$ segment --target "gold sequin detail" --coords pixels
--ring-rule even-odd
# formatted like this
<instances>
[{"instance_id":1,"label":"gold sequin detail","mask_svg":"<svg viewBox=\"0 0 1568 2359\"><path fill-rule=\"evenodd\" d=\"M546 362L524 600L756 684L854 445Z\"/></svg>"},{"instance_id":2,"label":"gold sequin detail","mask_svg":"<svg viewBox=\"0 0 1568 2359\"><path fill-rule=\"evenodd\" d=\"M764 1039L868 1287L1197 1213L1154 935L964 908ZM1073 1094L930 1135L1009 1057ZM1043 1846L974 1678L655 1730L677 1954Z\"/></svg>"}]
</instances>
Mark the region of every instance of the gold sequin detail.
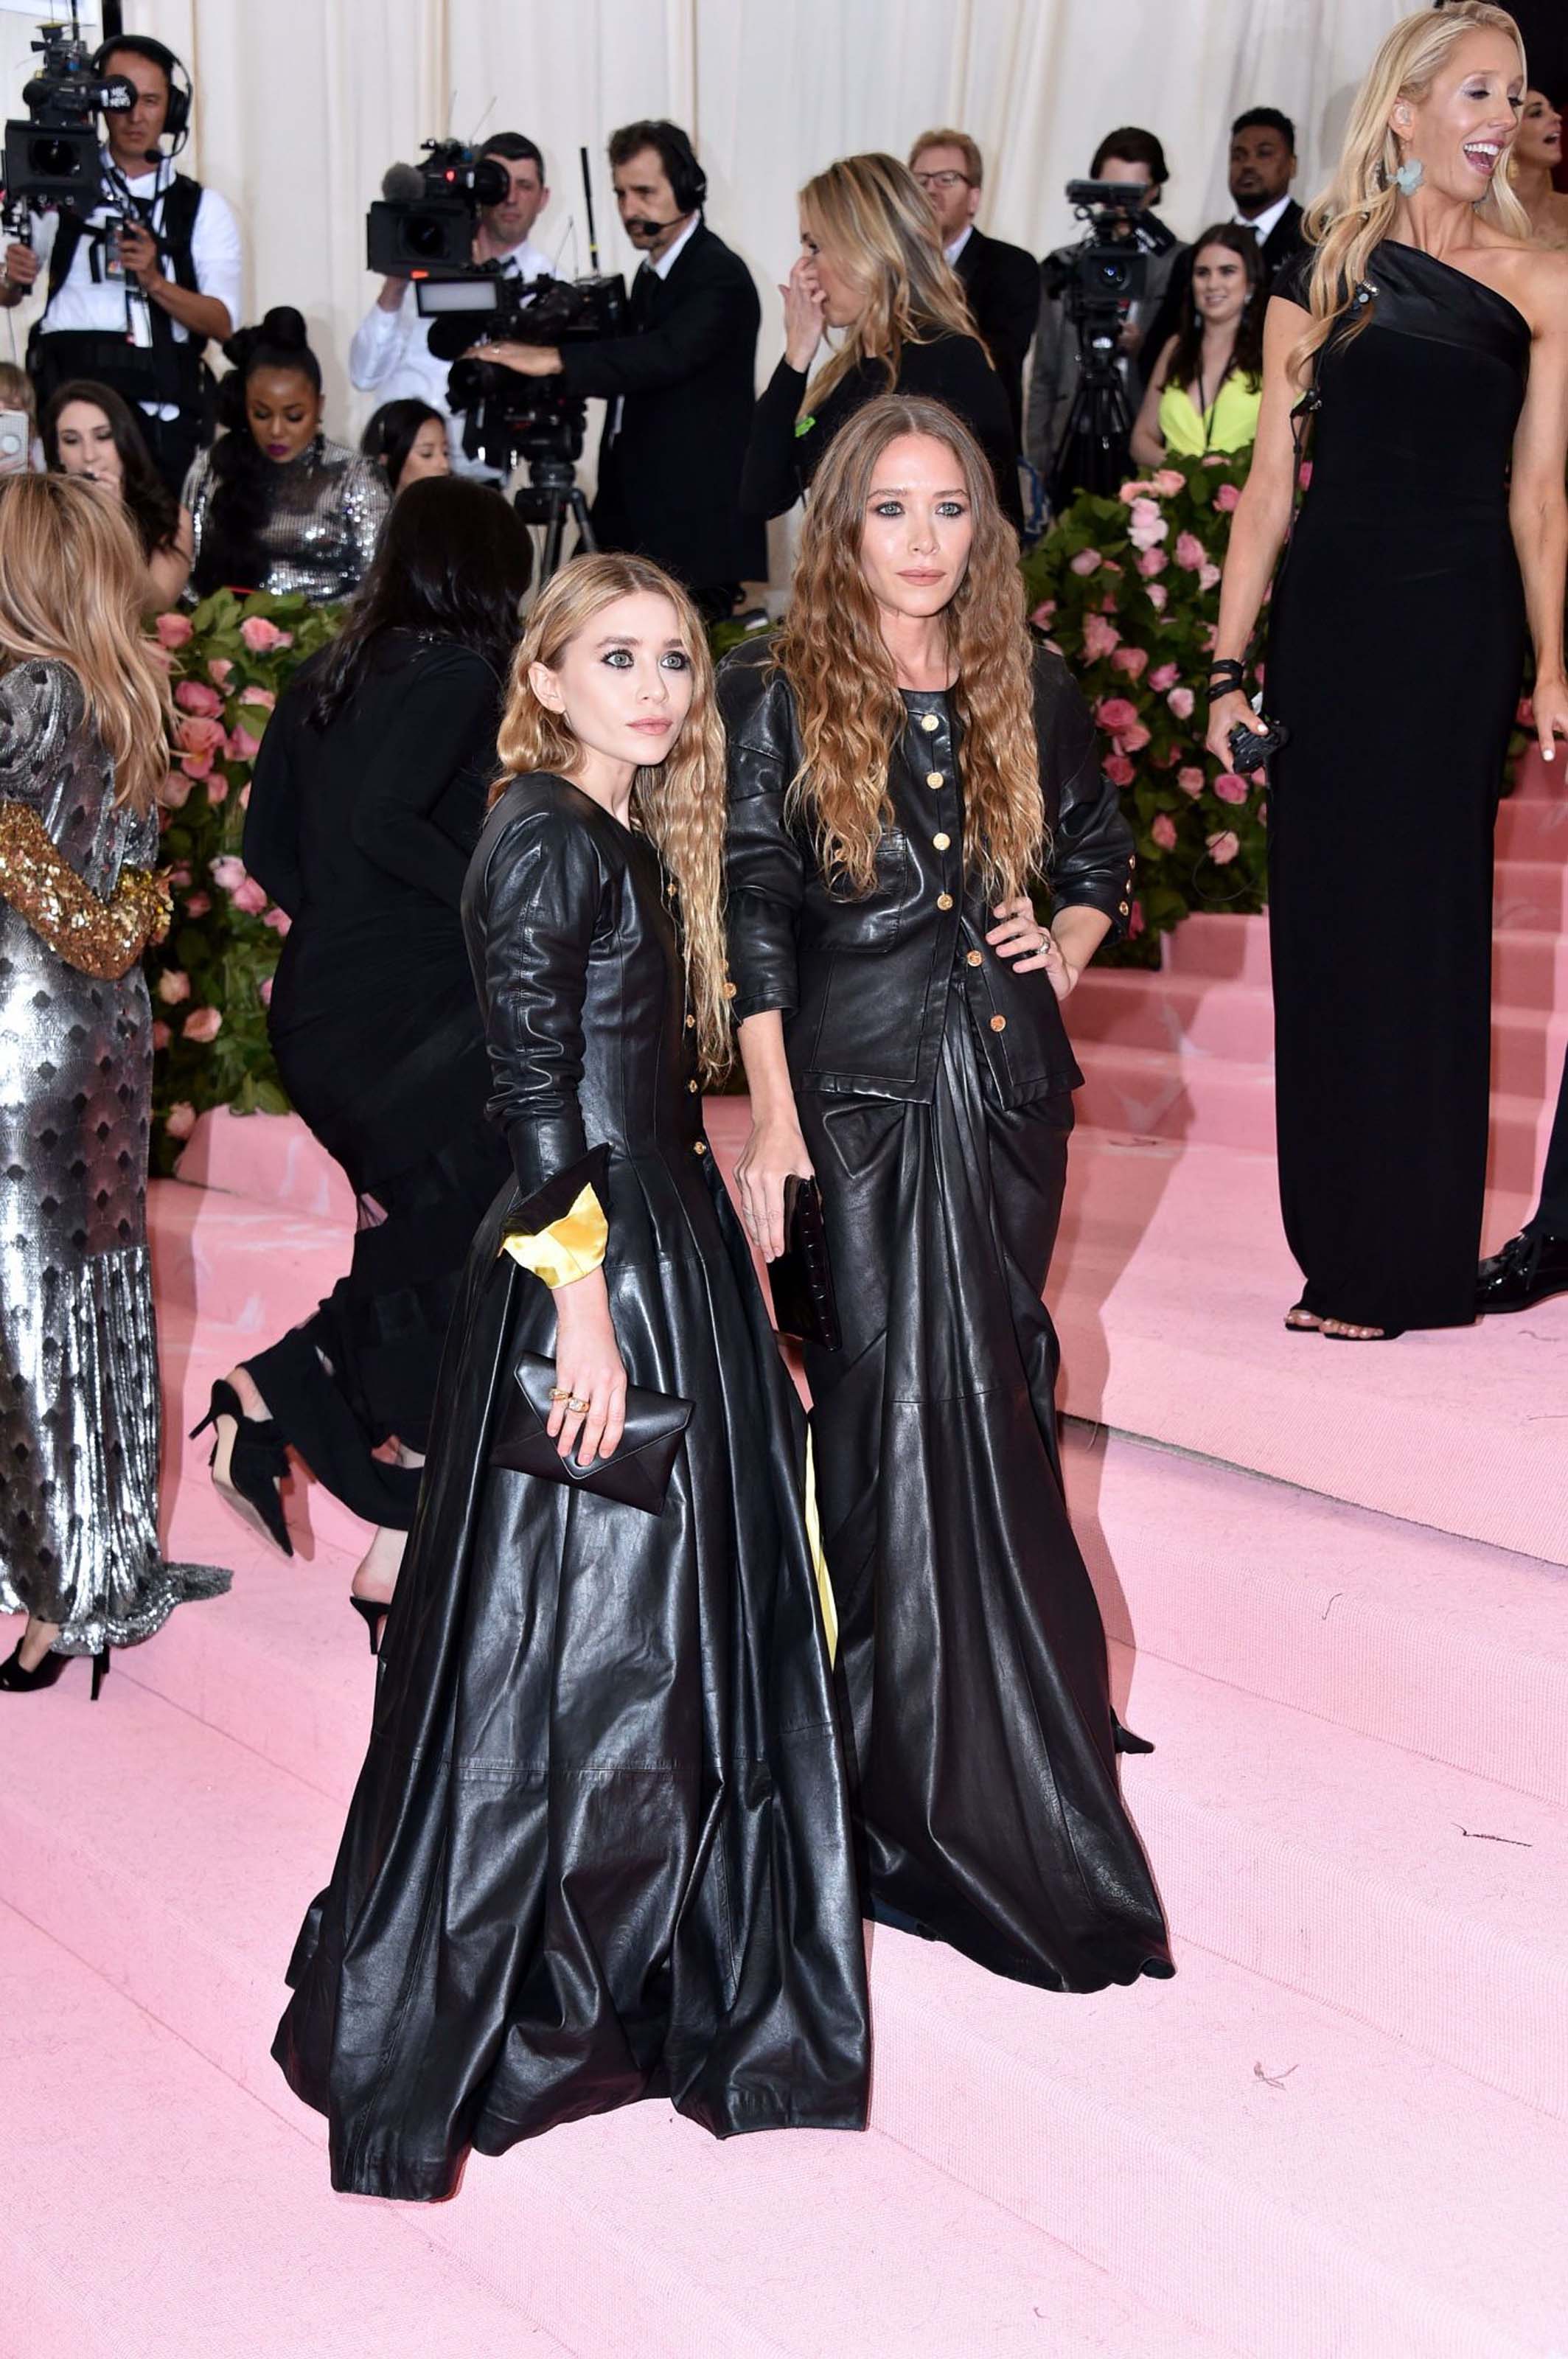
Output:
<instances>
[{"instance_id":1,"label":"gold sequin detail","mask_svg":"<svg viewBox=\"0 0 1568 2359\"><path fill-rule=\"evenodd\" d=\"M0 896L23 917L43 941L72 968L99 979L116 979L136 964L147 942L162 940L168 930L173 908L166 887L153 872L128 865L123 868L113 894L106 901L93 892L53 842L38 812L27 804L0 803Z\"/></svg>"}]
</instances>

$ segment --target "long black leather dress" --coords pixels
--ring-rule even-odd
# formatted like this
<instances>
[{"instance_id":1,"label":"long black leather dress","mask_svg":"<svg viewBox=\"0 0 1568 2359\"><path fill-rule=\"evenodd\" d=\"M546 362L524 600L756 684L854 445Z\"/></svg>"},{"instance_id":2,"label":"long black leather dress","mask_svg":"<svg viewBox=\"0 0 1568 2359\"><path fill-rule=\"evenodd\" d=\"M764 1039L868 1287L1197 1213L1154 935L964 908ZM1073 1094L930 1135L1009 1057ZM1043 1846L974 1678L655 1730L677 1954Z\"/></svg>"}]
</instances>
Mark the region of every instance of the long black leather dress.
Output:
<instances>
[{"instance_id":1,"label":"long black leather dress","mask_svg":"<svg viewBox=\"0 0 1568 2359\"><path fill-rule=\"evenodd\" d=\"M1279 1186L1286 1234L1305 1278L1301 1299L1317 1315L1396 1331L1466 1324L1474 1318L1487 1148L1494 821L1524 651L1524 607L1508 515L1508 462L1529 366L1530 329L1508 299L1439 259L1389 240L1370 259L1370 324L1326 350L1320 364L1311 479L1275 593L1269 646L1268 707L1292 733L1275 764L1269 796L1269 920L1274 991ZM1301 296L1300 269L1275 292Z\"/></svg>"},{"instance_id":2,"label":"long black leather dress","mask_svg":"<svg viewBox=\"0 0 1568 2359\"><path fill-rule=\"evenodd\" d=\"M333 2186L384 2197L434 2201L452 2191L467 2147L492 2154L561 2122L659 2094L717 2135L780 2126L863 2127L867 2098L867 2005L844 1764L800 1497L805 1426L775 1343L742 1234L703 1139L678 944L655 852L572 786L543 776L515 779L492 813L470 870L463 913L517 1180L480 1227L443 1363L426 1482L387 1629L373 1735L330 1887L310 1910L289 1971L295 1990L273 2050L298 2094L330 2116ZM661 1516L487 1465L489 1439L520 1351L554 1353L551 1295L500 1251L503 1235L550 1228L587 1181L608 1216L605 1282L630 1382L695 1402Z\"/></svg>"},{"instance_id":3,"label":"long black leather dress","mask_svg":"<svg viewBox=\"0 0 1568 2359\"><path fill-rule=\"evenodd\" d=\"M994 919L964 864L962 715L956 696L912 693L887 781L892 810L871 895L852 900L828 887L806 830L789 820L786 792L800 761L792 691L761 642L725 659L719 691L730 736L730 962L739 1017L781 1010L801 1127L821 1185L844 1343L837 1353L806 1349L823 1541L834 1589L854 1751L864 1897L869 1913L940 1938L992 1971L1046 1988L1085 1991L1171 1971L1161 1906L1118 1788L1104 1624L1065 1507L1056 1437L1057 1336L1041 1298L1060 1217L1077 1070L1047 976L1016 973L985 941ZM1036 658L1036 720L1058 907L1085 902L1118 920L1127 914L1131 836L1098 763L1094 727L1059 658L1041 648Z\"/></svg>"}]
</instances>

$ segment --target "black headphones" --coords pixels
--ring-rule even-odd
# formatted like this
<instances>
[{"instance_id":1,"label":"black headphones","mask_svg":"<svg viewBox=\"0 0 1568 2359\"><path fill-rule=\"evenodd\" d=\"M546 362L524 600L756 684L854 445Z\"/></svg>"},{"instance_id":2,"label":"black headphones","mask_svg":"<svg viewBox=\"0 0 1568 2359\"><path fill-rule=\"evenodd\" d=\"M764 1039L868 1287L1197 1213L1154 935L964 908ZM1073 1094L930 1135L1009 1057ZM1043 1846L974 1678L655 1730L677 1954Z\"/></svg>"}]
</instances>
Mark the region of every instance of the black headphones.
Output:
<instances>
[{"instance_id":1,"label":"black headphones","mask_svg":"<svg viewBox=\"0 0 1568 2359\"><path fill-rule=\"evenodd\" d=\"M708 183L686 133L671 122L660 119L650 126L659 137L661 154L679 214L683 215L698 211L705 201Z\"/></svg>"},{"instance_id":2,"label":"black headphones","mask_svg":"<svg viewBox=\"0 0 1568 2359\"><path fill-rule=\"evenodd\" d=\"M113 55L128 52L144 59L164 72L169 92L163 135L174 143L170 152L176 154L188 136L194 94L190 75L180 60L165 45L152 37L131 34L114 37L103 43L92 60L92 71L102 79L105 71L105 60Z\"/></svg>"}]
</instances>

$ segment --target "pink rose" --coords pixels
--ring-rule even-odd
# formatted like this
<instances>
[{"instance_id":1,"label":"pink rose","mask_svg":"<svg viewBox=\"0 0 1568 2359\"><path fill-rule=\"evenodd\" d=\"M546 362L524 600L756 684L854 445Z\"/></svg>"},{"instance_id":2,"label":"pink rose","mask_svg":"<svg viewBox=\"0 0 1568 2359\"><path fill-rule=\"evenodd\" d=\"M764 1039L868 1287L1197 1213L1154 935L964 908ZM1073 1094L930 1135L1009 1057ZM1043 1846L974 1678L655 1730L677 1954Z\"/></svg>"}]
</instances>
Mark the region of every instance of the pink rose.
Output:
<instances>
[{"instance_id":1,"label":"pink rose","mask_svg":"<svg viewBox=\"0 0 1568 2359\"><path fill-rule=\"evenodd\" d=\"M1140 900L1134 899L1130 912L1127 929L1128 939L1136 939L1145 929L1146 921Z\"/></svg>"},{"instance_id":2,"label":"pink rose","mask_svg":"<svg viewBox=\"0 0 1568 2359\"><path fill-rule=\"evenodd\" d=\"M256 879L247 875L240 885L234 889L231 897L234 908L246 914L260 915L267 909L267 898L265 890Z\"/></svg>"},{"instance_id":3,"label":"pink rose","mask_svg":"<svg viewBox=\"0 0 1568 2359\"><path fill-rule=\"evenodd\" d=\"M210 1006L194 1009L185 1019L181 1028L182 1036L200 1044L207 1044L213 1040L222 1027L223 1017L220 1010Z\"/></svg>"},{"instance_id":4,"label":"pink rose","mask_svg":"<svg viewBox=\"0 0 1568 2359\"><path fill-rule=\"evenodd\" d=\"M228 750L233 758L251 763L259 750L259 739L243 726L238 726L231 734L228 740Z\"/></svg>"},{"instance_id":5,"label":"pink rose","mask_svg":"<svg viewBox=\"0 0 1568 2359\"><path fill-rule=\"evenodd\" d=\"M1205 782L1204 771L1199 766L1188 766L1181 768L1178 773L1177 783L1183 792L1194 799L1203 792Z\"/></svg>"},{"instance_id":6,"label":"pink rose","mask_svg":"<svg viewBox=\"0 0 1568 2359\"><path fill-rule=\"evenodd\" d=\"M209 679L220 688L225 688L234 668L233 659L219 658L209 661L207 670Z\"/></svg>"},{"instance_id":7,"label":"pink rose","mask_svg":"<svg viewBox=\"0 0 1568 2359\"><path fill-rule=\"evenodd\" d=\"M1138 561L1138 571L1148 582L1163 572L1170 561L1167 552L1161 549L1150 549L1145 550Z\"/></svg>"},{"instance_id":8,"label":"pink rose","mask_svg":"<svg viewBox=\"0 0 1568 2359\"><path fill-rule=\"evenodd\" d=\"M1239 488L1232 483L1217 487L1214 495L1214 507L1222 513L1233 513L1238 504L1240 495Z\"/></svg>"},{"instance_id":9,"label":"pink rose","mask_svg":"<svg viewBox=\"0 0 1568 2359\"><path fill-rule=\"evenodd\" d=\"M1207 561L1206 552L1202 542L1191 531L1183 531L1178 538L1174 552L1175 561L1179 567L1191 571L1198 571Z\"/></svg>"},{"instance_id":10,"label":"pink rose","mask_svg":"<svg viewBox=\"0 0 1568 2359\"><path fill-rule=\"evenodd\" d=\"M241 624L240 634L245 646L253 653L261 654L287 647L292 643L292 634L281 630L268 619L259 614L246 617Z\"/></svg>"},{"instance_id":11,"label":"pink rose","mask_svg":"<svg viewBox=\"0 0 1568 2359\"><path fill-rule=\"evenodd\" d=\"M1207 840L1207 850L1215 864L1227 864L1236 858L1240 849L1239 839L1234 832L1226 830L1211 835Z\"/></svg>"},{"instance_id":12,"label":"pink rose","mask_svg":"<svg viewBox=\"0 0 1568 2359\"><path fill-rule=\"evenodd\" d=\"M1142 551L1147 551L1167 538L1170 527L1154 501L1147 497L1133 502L1128 527L1128 538L1133 547Z\"/></svg>"},{"instance_id":13,"label":"pink rose","mask_svg":"<svg viewBox=\"0 0 1568 2359\"><path fill-rule=\"evenodd\" d=\"M180 766L188 779L196 780L205 779L210 774L212 766L212 757L211 754L193 755L182 754L179 758Z\"/></svg>"},{"instance_id":14,"label":"pink rose","mask_svg":"<svg viewBox=\"0 0 1568 2359\"><path fill-rule=\"evenodd\" d=\"M263 978L258 986L258 995L263 1006L269 1006L273 992L273 976L267 976Z\"/></svg>"},{"instance_id":15,"label":"pink rose","mask_svg":"<svg viewBox=\"0 0 1568 2359\"><path fill-rule=\"evenodd\" d=\"M1527 696L1520 700L1516 712L1516 724L1524 729L1530 730L1534 727L1533 703L1531 699Z\"/></svg>"},{"instance_id":16,"label":"pink rose","mask_svg":"<svg viewBox=\"0 0 1568 2359\"><path fill-rule=\"evenodd\" d=\"M1120 644L1120 632L1105 615L1091 614L1085 617L1083 631L1083 650L1085 661L1092 663L1110 656Z\"/></svg>"},{"instance_id":17,"label":"pink rose","mask_svg":"<svg viewBox=\"0 0 1568 2359\"><path fill-rule=\"evenodd\" d=\"M1124 484L1120 488L1118 495L1125 505L1132 506L1140 500L1147 500L1154 488L1150 482L1141 479L1137 479Z\"/></svg>"},{"instance_id":18,"label":"pink rose","mask_svg":"<svg viewBox=\"0 0 1568 2359\"><path fill-rule=\"evenodd\" d=\"M1168 603L1168 592L1164 586L1158 583L1149 583L1147 592L1148 597L1157 612L1163 613Z\"/></svg>"},{"instance_id":19,"label":"pink rose","mask_svg":"<svg viewBox=\"0 0 1568 2359\"><path fill-rule=\"evenodd\" d=\"M1124 788L1132 785L1135 774L1134 766L1130 760L1121 754L1114 754L1105 760L1103 766L1105 775L1117 787Z\"/></svg>"},{"instance_id":20,"label":"pink rose","mask_svg":"<svg viewBox=\"0 0 1568 2359\"><path fill-rule=\"evenodd\" d=\"M154 626L158 643L164 650L175 650L188 644L193 636L193 627L189 616L171 611L158 614Z\"/></svg>"},{"instance_id":21,"label":"pink rose","mask_svg":"<svg viewBox=\"0 0 1568 2359\"><path fill-rule=\"evenodd\" d=\"M169 1027L160 1020L154 1020L151 1028L151 1040L155 1050L159 1051L167 1049L172 1037Z\"/></svg>"},{"instance_id":22,"label":"pink rose","mask_svg":"<svg viewBox=\"0 0 1568 2359\"><path fill-rule=\"evenodd\" d=\"M214 772L207 778L207 794L210 806L218 806L227 799L230 789L229 780L222 772Z\"/></svg>"},{"instance_id":23,"label":"pink rose","mask_svg":"<svg viewBox=\"0 0 1568 2359\"><path fill-rule=\"evenodd\" d=\"M265 913L264 923L273 929L280 938L287 936L290 929L292 920L287 913L277 908L271 908Z\"/></svg>"},{"instance_id":24,"label":"pink rose","mask_svg":"<svg viewBox=\"0 0 1568 2359\"><path fill-rule=\"evenodd\" d=\"M1309 488L1312 477L1313 462L1307 461L1301 465L1298 475L1298 482L1300 488L1303 492Z\"/></svg>"},{"instance_id":25,"label":"pink rose","mask_svg":"<svg viewBox=\"0 0 1568 2359\"><path fill-rule=\"evenodd\" d=\"M1116 732L1115 739L1116 752L1127 754L1140 751L1149 745L1150 733L1141 722L1135 722L1131 726Z\"/></svg>"},{"instance_id":26,"label":"pink rose","mask_svg":"<svg viewBox=\"0 0 1568 2359\"><path fill-rule=\"evenodd\" d=\"M1194 691L1187 685L1178 685L1171 690L1167 697L1168 705L1175 718L1184 722L1191 718L1194 708Z\"/></svg>"},{"instance_id":27,"label":"pink rose","mask_svg":"<svg viewBox=\"0 0 1568 2359\"><path fill-rule=\"evenodd\" d=\"M188 754L212 757L225 745L225 734L220 722L204 714L180 717L176 723L174 734L176 745Z\"/></svg>"},{"instance_id":28,"label":"pink rose","mask_svg":"<svg viewBox=\"0 0 1568 2359\"><path fill-rule=\"evenodd\" d=\"M1217 640L1217 622L1206 627L1201 636L1201 643L1205 653L1213 653Z\"/></svg>"},{"instance_id":29,"label":"pink rose","mask_svg":"<svg viewBox=\"0 0 1568 2359\"><path fill-rule=\"evenodd\" d=\"M1121 564L1108 558L1104 558L1102 561L1103 570L1106 573L1119 578L1125 570ZM1107 602L1107 611L1111 610L1111 602Z\"/></svg>"},{"instance_id":30,"label":"pink rose","mask_svg":"<svg viewBox=\"0 0 1568 2359\"><path fill-rule=\"evenodd\" d=\"M193 919L208 914L212 907L211 896L204 892L193 892L184 900L183 908L185 916Z\"/></svg>"},{"instance_id":31,"label":"pink rose","mask_svg":"<svg viewBox=\"0 0 1568 2359\"><path fill-rule=\"evenodd\" d=\"M1094 717L1102 729L1113 734L1118 734L1130 729L1138 723L1138 709L1132 701L1125 697L1113 696L1102 700L1094 711Z\"/></svg>"},{"instance_id":32,"label":"pink rose","mask_svg":"<svg viewBox=\"0 0 1568 2359\"><path fill-rule=\"evenodd\" d=\"M182 809L189 799L191 789L191 780L179 768L170 768L159 791L159 801L166 811L177 811Z\"/></svg>"},{"instance_id":33,"label":"pink rose","mask_svg":"<svg viewBox=\"0 0 1568 2359\"><path fill-rule=\"evenodd\" d=\"M222 713L223 699L213 688L197 680L188 679L180 682L174 693L174 701L182 711L196 715L213 717Z\"/></svg>"},{"instance_id":34,"label":"pink rose","mask_svg":"<svg viewBox=\"0 0 1568 2359\"><path fill-rule=\"evenodd\" d=\"M190 975L183 971L170 968L164 971L158 978L157 993L160 1001L169 1006L179 1005L189 999L192 991Z\"/></svg>"},{"instance_id":35,"label":"pink rose","mask_svg":"<svg viewBox=\"0 0 1568 2359\"><path fill-rule=\"evenodd\" d=\"M1156 472L1151 480L1154 490L1162 497L1173 497L1186 488L1186 477L1181 471L1171 468L1166 468Z\"/></svg>"},{"instance_id":36,"label":"pink rose","mask_svg":"<svg viewBox=\"0 0 1568 2359\"><path fill-rule=\"evenodd\" d=\"M1221 580L1221 567L1206 560L1199 569L1199 585L1201 592L1206 592L1213 590Z\"/></svg>"},{"instance_id":37,"label":"pink rose","mask_svg":"<svg viewBox=\"0 0 1568 2359\"><path fill-rule=\"evenodd\" d=\"M170 886L181 887L190 886L192 880L191 871L188 864L181 864L170 868L168 872L168 881Z\"/></svg>"},{"instance_id":38,"label":"pink rose","mask_svg":"<svg viewBox=\"0 0 1568 2359\"><path fill-rule=\"evenodd\" d=\"M263 687L252 686L242 690L240 700L242 710L246 706L258 708L263 712L270 712L276 707L277 698L275 691Z\"/></svg>"},{"instance_id":39,"label":"pink rose","mask_svg":"<svg viewBox=\"0 0 1568 2359\"><path fill-rule=\"evenodd\" d=\"M1160 850L1168 852L1175 849L1177 842L1177 832L1172 819L1165 811L1157 814L1151 824L1150 831L1151 839Z\"/></svg>"},{"instance_id":40,"label":"pink rose","mask_svg":"<svg viewBox=\"0 0 1568 2359\"><path fill-rule=\"evenodd\" d=\"M1151 691L1163 694L1179 680L1179 667L1172 661L1167 661L1149 672L1147 683Z\"/></svg>"},{"instance_id":41,"label":"pink rose","mask_svg":"<svg viewBox=\"0 0 1568 2359\"><path fill-rule=\"evenodd\" d=\"M189 1138L194 1127L197 1118L194 1107L189 1102L178 1102L170 1106L165 1117L165 1128L169 1136L178 1139Z\"/></svg>"},{"instance_id":42,"label":"pink rose","mask_svg":"<svg viewBox=\"0 0 1568 2359\"><path fill-rule=\"evenodd\" d=\"M1102 562L1101 553L1092 549L1086 549L1074 556L1070 561L1070 570L1076 575L1087 577L1098 570Z\"/></svg>"},{"instance_id":43,"label":"pink rose","mask_svg":"<svg viewBox=\"0 0 1568 2359\"><path fill-rule=\"evenodd\" d=\"M1032 624L1042 629L1046 628L1052 619L1057 610L1057 603L1054 599L1044 601L1032 612L1029 619Z\"/></svg>"},{"instance_id":44,"label":"pink rose","mask_svg":"<svg viewBox=\"0 0 1568 2359\"><path fill-rule=\"evenodd\" d=\"M1113 668L1117 669L1135 681L1141 676L1147 667L1149 658L1147 650L1139 647L1123 646L1116 650L1112 658Z\"/></svg>"},{"instance_id":45,"label":"pink rose","mask_svg":"<svg viewBox=\"0 0 1568 2359\"><path fill-rule=\"evenodd\" d=\"M1219 799L1230 804L1241 804L1247 801L1250 790L1247 781L1237 774L1222 772L1214 781L1214 792Z\"/></svg>"},{"instance_id":46,"label":"pink rose","mask_svg":"<svg viewBox=\"0 0 1568 2359\"><path fill-rule=\"evenodd\" d=\"M245 878L246 873L241 860L232 853L215 857L210 864L210 875L221 889L232 894Z\"/></svg>"}]
</instances>

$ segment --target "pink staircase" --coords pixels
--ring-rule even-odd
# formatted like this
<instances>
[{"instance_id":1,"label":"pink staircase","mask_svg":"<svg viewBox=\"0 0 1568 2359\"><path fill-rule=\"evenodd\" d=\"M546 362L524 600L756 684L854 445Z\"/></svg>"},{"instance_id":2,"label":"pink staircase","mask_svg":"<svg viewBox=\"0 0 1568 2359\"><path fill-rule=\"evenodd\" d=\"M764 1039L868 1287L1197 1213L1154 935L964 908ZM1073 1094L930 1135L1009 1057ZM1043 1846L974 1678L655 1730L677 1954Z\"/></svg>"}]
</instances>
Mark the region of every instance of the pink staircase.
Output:
<instances>
[{"instance_id":1,"label":"pink staircase","mask_svg":"<svg viewBox=\"0 0 1568 2359\"><path fill-rule=\"evenodd\" d=\"M215 1374L308 1308L341 1271L353 1206L296 1123L206 1119L153 1212L168 1397L170 1549L236 1568L232 1597L180 1613L155 1644L120 1658L96 1710L76 1671L50 1697L0 1709L0 1977L10 2029L4 2355L430 2354L477 2347L603 2359L854 2353L1078 2359L1549 2359L1568 2346L1568 1301L1468 1332L1359 1352L1283 1332L1292 1277L1273 1208L1265 929L1217 918L1189 922L1160 974L1091 976L1071 1007L1088 1082L1052 1297L1063 1339L1069 1495L1105 1607L1120 1709L1159 1748L1124 1773L1176 1930L1178 1978L1080 2001L1001 1984L943 1951L877 1930L870 1945L878 2049L871 2134L710 2142L657 2105L572 2127L469 2172L456 2201L415 2212L330 2195L321 2124L292 2101L266 2053L298 1917L328 1868L367 1724L372 1666L343 1599L361 1529L310 1484L290 1488L299 1558L288 1566L225 1516L182 1431ZM1543 1089L1568 1027L1559 805L1530 792L1502 816L1498 949L1497 1237L1525 1209ZM739 1102L713 1101L709 1130L726 1169L745 1127Z\"/></svg>"}]
</instances>

